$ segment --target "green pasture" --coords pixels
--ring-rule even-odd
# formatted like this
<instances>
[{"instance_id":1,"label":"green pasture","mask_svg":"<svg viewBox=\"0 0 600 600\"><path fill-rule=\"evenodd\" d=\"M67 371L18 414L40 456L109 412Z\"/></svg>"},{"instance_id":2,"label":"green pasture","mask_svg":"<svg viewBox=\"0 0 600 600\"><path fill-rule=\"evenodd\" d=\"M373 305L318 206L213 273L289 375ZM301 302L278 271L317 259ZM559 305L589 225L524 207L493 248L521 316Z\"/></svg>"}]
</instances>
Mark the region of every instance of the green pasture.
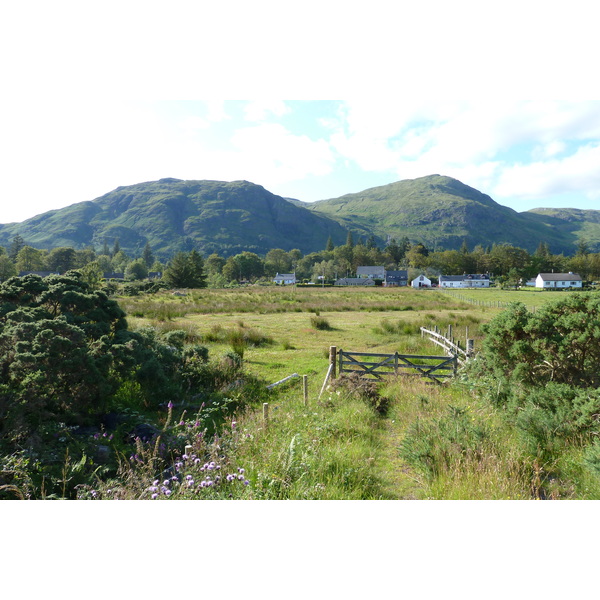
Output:
<instances>
[{"instance_id":1,"label":"green pasture","mask_svg":"<svg viewBox=\"0 0 600 600\"><path fill-rule=\"evenodd\" d=\"M233 338L245 338L249 341L241 347L246 369L273 383L295 373L312 376L310 385L321 385L328 367L329 347L334 346L347 350L375 353L438 354L437 347L421 337L419 327L438 328L445 333L451 324L454 338L464 345L467 337L480 340L479 326L499 311L495 309L473 306L442 292L394 288L304 288L290 289L257 287L244 289L194 291L185 296L177 296L167 293L158 296L121 299L121 304L129 315L130 324L134 327L150 325L161 331L183 329L191 342L207 345L212 356L240 348L234 347Z\"/></svg>"},{"instance_id":2,"label":"green pasture","mask_svg":"<svg viewBox=\"0 0 600 600\"><path fill-rule=\"evenodd\" d=\"M580 294L586 292L562 290L552 291L533 288L522 288L518 290L509 290L498 288L490 288L486 289L464 289L448 290L441 292L458 301L464 301L476 306L492 308L502 308L507 304L514 302L519 302L527 306L529 310L534 310L540 307L546 303L564 297L569 294Z\"/></svg>"}]
</instances>

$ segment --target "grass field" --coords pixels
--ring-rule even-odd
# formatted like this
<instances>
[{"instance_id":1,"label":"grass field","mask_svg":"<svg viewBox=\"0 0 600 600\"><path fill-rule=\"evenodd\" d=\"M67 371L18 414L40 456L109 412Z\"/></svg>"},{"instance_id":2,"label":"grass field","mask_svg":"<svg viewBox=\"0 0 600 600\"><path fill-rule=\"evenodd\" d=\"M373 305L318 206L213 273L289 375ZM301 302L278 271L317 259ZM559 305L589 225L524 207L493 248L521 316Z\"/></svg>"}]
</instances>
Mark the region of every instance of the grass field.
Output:
<instances>
[{"instance_id":1,"label":"grass field","mask_svg":"<svg viewBox=\"0 0 600 600\"><path fill-rule=\"evenodd\" d=\"M515 300L535 309L568 293L491 290L452 291L370 288L301 288L296 289L252 287L233 290L199 290L180 297L166 292L159 295L119 299L133 328L150 325L163 332L184 329L190 342L206 345L212 358L234 350L243 356L245 370L272 384L290 375L309 375L309 405L303 403L300 377L270 392L271 413L268 428L259 405L249 406L238 416L231 450L238 464L244 465L250 484L244 497L262 499L529 499L543 496L559 498L598 498L600 484L581 468L563 469L560 478L554 475L555 465L547 465L527 453L511 422L491 407L477 381L457 379L452 385L439 386L410 378L393 378L378 386L378 393L388 406L383 413L354 389L336 389L337 381L318 397L327 371L330 345L349 351L414 354L440 354L437 347L421 337L419 327L438 328L444 333L451 324L455 338L464 343L466 337L475 339L475 350L482 341L481 326Z\"/></svg>"},{"instance_id":2,"label":"grass field","mask_svg":"<svg viewBox=\"0 0 600 600\"><path fill-rule=\"evenodd\" d=\"M295 373L322 379L327 370L329 347L334 346L347 350L383 353L437 354L436 346L422 339L418 328L438 326L443 332L451 324L455 338L464 344L467 338L480 339L479 325L487 321L497 310L484 307L477 307L442 292L395 288L341 288L299 288L292 291L280 288L250 288L238 290L208 290L194 291L187 296L175 296L168 294L152 297L122 299L121 304L129 315L128 319L133 327L151 325L162 331L181 329L187 332L189 338L207 346L212 355L233 349L232 338L246 337L242 352L246 369L273 382Z\"/></svg>"}]
</instances>

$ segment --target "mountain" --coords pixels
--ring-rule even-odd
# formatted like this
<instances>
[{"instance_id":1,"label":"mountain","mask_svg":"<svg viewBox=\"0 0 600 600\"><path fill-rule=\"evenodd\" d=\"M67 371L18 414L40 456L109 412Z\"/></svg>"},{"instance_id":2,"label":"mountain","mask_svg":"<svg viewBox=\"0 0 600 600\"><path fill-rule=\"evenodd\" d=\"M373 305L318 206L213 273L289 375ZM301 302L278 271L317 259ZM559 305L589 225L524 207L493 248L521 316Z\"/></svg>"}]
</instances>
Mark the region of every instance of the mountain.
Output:
<instances>
[{"instance_id":1,"label":"mountain","mask_svg":"<svg viewBox=\"0 0 600 600\"><path fill-rule=\"evenodd\" d=\"M421 241L430 248L441 249L458 249L465 240L471 249L478 244L486 246L496 243L508 243L534 252L541 241L546 241L554 253L573 253L577 235L577 227L570 229L563 227L560 221L540 215L520 213L498 204L489 196L450 177L434 175L401 181L334 198L313 203L307 206L314 212L330 217L346 227L361 228L383 238L391 237L399 240L406 236L412 241Z\"/></svg>"},{"instance_id":2,"label":"mountain","mask_svg":"<svg viewBox=\"0 0 600 600\"><path fill-rule=\"evenodd\" d=\"M117 237L121 248L131 256L138 256L148 241L156 257L166 260L177 251L195 248L207 255L213 252L228 256L247 250L264 256L271 248L298 249L304 254L325 249L329 236L335 245L345 244L349 230L357 238L373 235L380 247L391 237L399 241L405 237L414 242L422 242L432 249L458 249L465 241L469 246L508 243L534 252L541 242L547 242L553 253L574 254L578 241L585 240L592 252L600 252L600 211L569 209L538 209L520 213L498 204L489 196L450 177L432 175L422 178L400 181L331 199L310 203L274 195L261 186L245 181L224 182L220 181L164 179L119 188L99 198L44 213L21 223L0 225L0 245L8 246L18 233L27 244L40 248L71 246L77 249L92 246L100 251L106 242L111 249Z\"/></svg>"},{"instance_id":3,"label":"mountain","mask_svg":"<svg viewBox=\"0 0 600 600\"><path fill-rule=\"evenodd\" d=\"M537 208L521 214L526 217L548 224L555 228L575 237L577 241L586 242L590 251L595 253L600 252L600 210L586 210L570 208Z\"/></svg>"},{"instance_id":4,"label":"mountain","mask_svg":"<svg viewBox=\"0 0 600 600\"><path fill-rule=\"evenodd\" d=\"M345 243L348 231L335 221L296 205L279 196L274 195L261 186L244 181L225 182L215 181L186 181L168 178L119 188L99 198L42 214L21 223L0 226L0 245L9 245L15 235L19 234L27 244L40 248L71 246L78 249L93 245L99 251L106 241L110 248L118 237L121 249L131 255L139 254L148 241L156 257L166 259L177 251L195 248L207 255L215 251L226 257L247 250L263 255L274 247L289 250L297 248L306 253L324 249L330 236L336 246Z\"/></svg>"}]
</instances>

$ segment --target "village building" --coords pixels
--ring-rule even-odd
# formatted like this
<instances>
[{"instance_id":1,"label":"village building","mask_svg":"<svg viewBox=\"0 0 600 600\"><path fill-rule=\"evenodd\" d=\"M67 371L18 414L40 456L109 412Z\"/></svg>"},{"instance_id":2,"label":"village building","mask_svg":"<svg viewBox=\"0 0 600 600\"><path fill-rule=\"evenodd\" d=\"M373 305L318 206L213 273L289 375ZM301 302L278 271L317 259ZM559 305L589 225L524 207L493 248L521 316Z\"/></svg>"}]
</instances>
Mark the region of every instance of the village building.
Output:
<instances>
[{"instance_id":1,"label":"village building","mask_svg":"<svg viewBox=\"0 0 600 600\"><path fill-rule=\"evenodd\" d=\"M291 274L279 274L278 272L273 280L274 283L281 285L292 285L296 284L296 278L295 273Z\"/></svg>"},{"instance_id":2,"label":"village building","mask_svg":"<svg viewBox=\"0 0 600 600\"><path fill-rule=\"evenodd\" d=\"M357 277L359 278L344 278L338 279L335 283L336 286L375 286L375 281L370 278Z\"/></svg>"},{"instance_id":3,"label":"village building","mask_svg":"<svg viewBox=\"0 0 600 600\"><path fill-rule=\"evenodd\" d=\"M490 279L488 274L466 274L458 276L450 276L440 275L439 280L439 286L443 288L486 288L490 286Z\"/></svg>"},{"instance_id":4,"label":"village building","mask_svg":"<svg viewBox=\"0 0 600 600\"><path fill-rule=\"evenodd\" d=\"M367 278L384 280L386 276L385 266L358 266L357 269L357 278Z\"/></svg>"},{"instance_id":5,"label":"village building","mask_svg":"<svg viewBox=\"0 0 600 600\"><path fill-rule=\"evenodd\" d=\"M432 287L431 280L424 275L420 275L420 276L412 280L411 285L412 287L417 289L422 288L430 288Z\"/></svg>"},{"instance_id":6,"label":"village building","mask_svg":"<svg viewBox=\"0 0 600 600\"><path fill-rule=\"evenodd\" d=\"M570 272L568 273L539 273L535 281L535 287L543 289L557 289L582 288L583 283L580 275Z\"/></svg>"},{"instance_id":7,"label":"village building","mask_svg":"<svg viewBox=\"0 0 600 600\"><path fill-rule=\"evenodd\" d=\"M384 287L408 286L408 271L404 270L398 271L385 271Z\"/></svg>"}]
</instances>

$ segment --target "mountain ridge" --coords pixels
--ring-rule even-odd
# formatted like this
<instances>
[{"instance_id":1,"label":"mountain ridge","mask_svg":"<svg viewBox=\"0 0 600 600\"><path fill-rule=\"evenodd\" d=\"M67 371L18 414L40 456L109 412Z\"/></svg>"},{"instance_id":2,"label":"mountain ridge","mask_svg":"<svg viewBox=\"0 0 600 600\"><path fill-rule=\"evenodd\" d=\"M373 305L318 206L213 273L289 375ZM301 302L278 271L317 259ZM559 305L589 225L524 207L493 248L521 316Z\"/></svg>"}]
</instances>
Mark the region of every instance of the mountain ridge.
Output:
<instances>
[{"instance_id":1,"label":"mountain ridge","mask_svg":"<svg viewBox=\"0 0 600 600\"><path fill-rule=\"evenodd\" d=\"M576 209L536 209L520 213L496 203L491 197L451 177L436 174L397 182L310 203L275 195L259 185L247 181L187 180L168 178L119 187L97 198L46 212L19 223L0 225L0 245L8 245L17 233L27 244L40 248L71 246L77 249L92 246L98 249L119 239L120 247L131 255L137 255L147 242L159 258L166 259L177 251L195 248L206 254L214 252L227 256L246 250L264 254L274 247L289 250L297 248L306 253L323 250L329 238L337 245L345 243L349 230L357 237L373 237L380 246L391 238L423 242L431 249L458 249L465 241L469 246L508 243L533 252L541 241L547 242L554 253L574 253L577 243L585 239L591 250L600 249L600 211Z\"/></svg>"}]
</instances>

